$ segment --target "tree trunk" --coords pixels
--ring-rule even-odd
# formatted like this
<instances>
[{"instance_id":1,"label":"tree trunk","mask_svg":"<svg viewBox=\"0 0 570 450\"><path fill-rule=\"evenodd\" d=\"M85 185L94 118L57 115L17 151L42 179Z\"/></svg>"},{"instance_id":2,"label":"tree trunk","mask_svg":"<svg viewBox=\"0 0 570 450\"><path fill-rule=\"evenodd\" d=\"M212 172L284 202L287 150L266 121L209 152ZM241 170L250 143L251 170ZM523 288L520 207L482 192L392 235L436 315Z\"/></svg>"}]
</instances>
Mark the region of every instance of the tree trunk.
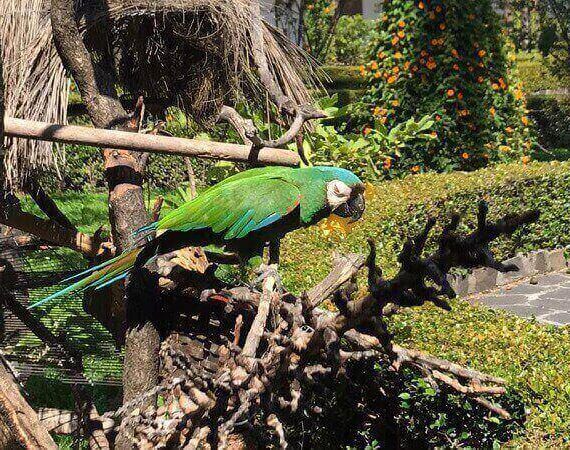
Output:
<instances>
[{"instance_id":1,"label":"tree trunk","mask_svg":"<svg viewBox=\"0 0 570 450\"><path fill-rule=\"evenodd\" d=\"M111 74L101 72L94 63L80 35L74 14L73 0L51 0L51 16L54 40L59 53L66 67L72 74L93 124L99 128L110 128L116 126L135 131L118 99ZM105 164L105 174L109 190L109 210L113 239L119 251L129 247L132 243L132 232L148 223L148 216L145 209L142 188L144 165L144 158L135 153L123 150L103 149ZM145 314L153 309L154 299L140 290L141 296L137 298L127 296L126 315L127 329L125 351L123 386L124 390L123 401L127 402L137 395L154 387L158 382L159 355L160 337L153 322L154 316ZM122 432L117 439L117 448L131 448L131 444Z\"/></svg>"}]
</instances>

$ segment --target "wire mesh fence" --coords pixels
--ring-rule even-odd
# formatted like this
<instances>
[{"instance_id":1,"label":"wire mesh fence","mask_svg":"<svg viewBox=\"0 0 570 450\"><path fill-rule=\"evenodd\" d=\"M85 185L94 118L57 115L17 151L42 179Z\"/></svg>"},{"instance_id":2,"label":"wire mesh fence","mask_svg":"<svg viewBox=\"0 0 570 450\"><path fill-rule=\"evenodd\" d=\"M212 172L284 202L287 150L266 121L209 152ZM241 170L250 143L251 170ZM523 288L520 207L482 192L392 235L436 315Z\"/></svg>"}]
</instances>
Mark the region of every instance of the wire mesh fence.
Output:
<instances>
[{"instance_id":1,"label":"wire mesh fence","mask_svg":"<svg viewBox=\"0 0 570 450\"><path fill-rule=\"evenodd\" d=\"M83 363L85 370L82 376L75 375L61 367L62 355L55 349L48 347L39 339L7 308L3 306L0 320L1 332L1 350L24 382L33 375L66 383L89 383L105 385L117 385L121 384L122 366L121 352L116 348L111 334L92 317L85 313L82 303L82 294L69 294L57 301L45 305L34 310L34 314L56 335L64 335L71 344L83 355ZM83 268L85 264L81 257L69 250L45 247L37 244L27 245L17 241L13 234L5 234L0 237L0 266L5 267L2 274L1 288L9 291L22 305L27 306L60 289L58 283Z\"/></svg>"}]
</instances>

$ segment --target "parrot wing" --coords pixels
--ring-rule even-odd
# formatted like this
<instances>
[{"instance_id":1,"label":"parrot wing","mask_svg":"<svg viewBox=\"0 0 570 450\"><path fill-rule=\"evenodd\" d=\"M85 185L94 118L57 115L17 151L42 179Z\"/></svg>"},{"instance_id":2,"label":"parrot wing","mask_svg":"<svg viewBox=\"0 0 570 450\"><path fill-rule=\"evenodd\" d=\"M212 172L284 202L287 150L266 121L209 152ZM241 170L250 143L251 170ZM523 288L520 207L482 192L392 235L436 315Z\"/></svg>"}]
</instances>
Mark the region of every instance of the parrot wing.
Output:
<instances>
[{"instance_id":1,"label":"parrot wing","mask_svg":"<svg viewBox=\"0 0 570 450\"><path fill-rule=\"evenodd\" d=\"M156 229L186 232L201 229L210 229L215 233L222 234L225 240L230 240L243 238L253 231L259 230L280 220L293 211L299 206L301 197L300 191L295 185L280 177L278 173L272 172L262 172L258 176L240 177L231 181L218 184L190 202L169 213L157 223Z\"/></svg>"}]
</instances>

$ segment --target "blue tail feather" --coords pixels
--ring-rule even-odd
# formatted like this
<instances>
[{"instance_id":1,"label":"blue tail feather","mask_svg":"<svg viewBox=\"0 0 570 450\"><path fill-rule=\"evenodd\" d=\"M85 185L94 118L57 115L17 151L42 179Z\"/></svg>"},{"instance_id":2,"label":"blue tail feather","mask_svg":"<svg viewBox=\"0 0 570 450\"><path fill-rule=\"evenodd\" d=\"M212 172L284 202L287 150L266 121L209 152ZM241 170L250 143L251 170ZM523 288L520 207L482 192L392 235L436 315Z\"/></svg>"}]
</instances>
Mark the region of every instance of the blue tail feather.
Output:
<instances>
[{"instance_id":1,"label":"blue tail feather","mask_svg":"<svg viewBox=\"0 0 570 450\"><path fill-rule=\"evenodd\" d=\"M100 289L124 278L129 274L139 255L142 249L137 248L121 254L99 265L82 272L69 278L64 281L76 280L72 284L53 294L29 306L28 310L44 304L52 300L74 291L82 292L88 289Z\"/></svg>"},{"instance_id":2,"label":"blue tail feather","mask_svg":"<svg viewBox=\"0 0 570 450\"><path fill-rule=\"evenodd\" d=\"M81 272L71 276L61 281L60 283L66 283L75 280L79 278L83 278L84 276L89 275L97 270L101 269L111 264L115 260L119 258L120 257L116 257L112 259L104 262L96 266L91 267Z\"/></svg>"},{"instance_id":3,"label":"blue tail feather","mask_svg":"<svg viewBox=\"0 0 570 450\"><path fill-rule=\"evenodd\" d=\"M136 236L140 234L145 232L150 231L156 230L158 223L159 222L153 222L149 224L142 227L138 229L133 232L133 236Z\"/></svg>"},{"instance_id":4,"label":"blue tail feather","mask_svg":"<svg viewBox=\"0 0 570 450\"><path fill-rule=\"evenodd\" d=\"M73 284L55 293L50 295L35 303L27 307L28 310L35 308L44 304L54 299L62 296L68 293L73 292L75 288L75 284Z\"/></svg>"},{"instance_id":5,"label":"blue tail feather","mask_svg":"<svg viewBox=\"0 0 570 450\"><path fill-rule=\"evenodd\" d=\"M130 271L127 271L127 272L120 274L115 277L114 277L100 285L96 286L94 290L99 290L112 284L127 277Z\"/></svg>"}]
</instances>

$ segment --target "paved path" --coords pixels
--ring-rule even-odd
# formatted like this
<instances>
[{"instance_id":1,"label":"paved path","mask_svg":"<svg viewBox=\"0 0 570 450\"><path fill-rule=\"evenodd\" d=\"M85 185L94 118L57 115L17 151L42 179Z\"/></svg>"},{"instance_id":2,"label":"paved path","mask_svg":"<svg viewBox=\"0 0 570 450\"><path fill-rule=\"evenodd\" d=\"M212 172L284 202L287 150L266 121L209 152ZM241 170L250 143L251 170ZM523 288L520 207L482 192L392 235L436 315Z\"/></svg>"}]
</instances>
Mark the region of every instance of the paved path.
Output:
<instances>
[{"instance_id":1,"label":"paved path","mask_svg":"<svg viewBox=\"0 0 570 450\"><path fill-rule=\"evenodd\" d=\"M506 310L523 317L536 317L539 321L556 325L563 325L570 324L570 275L565 272L556 272L548 274L540 275L533 277L533 281L538 283L532 285L528 279L512 285L500 288L494 291L472 297L473 301L492 307Z\"/></svg>"}]
</instances>

